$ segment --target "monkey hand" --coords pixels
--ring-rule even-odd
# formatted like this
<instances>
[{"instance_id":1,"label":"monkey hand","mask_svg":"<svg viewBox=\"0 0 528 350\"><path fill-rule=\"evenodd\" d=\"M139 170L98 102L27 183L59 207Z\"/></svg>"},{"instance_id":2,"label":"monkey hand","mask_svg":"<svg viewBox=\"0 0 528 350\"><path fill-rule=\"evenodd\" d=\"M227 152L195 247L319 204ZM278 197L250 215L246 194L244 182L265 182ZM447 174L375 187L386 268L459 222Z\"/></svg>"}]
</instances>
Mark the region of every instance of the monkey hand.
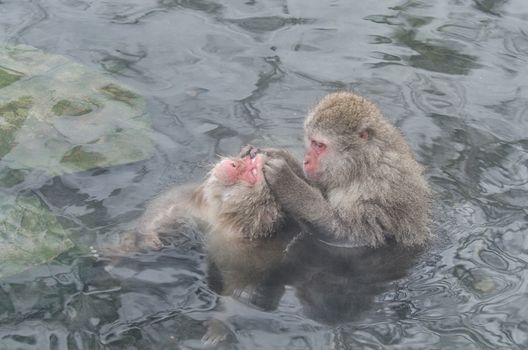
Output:
<instances>
[{"instance_id":1,"label":"monkey hand","mask_svg":"<svg viewBox=\"0 0 528 350\"><path fill-rule=\"evenodd\" d=\"M136 244L139 249L144 250L159 250L163 247L163 243L162 243L157 234L153 233L143 234L140 233L137 237L136 240Z\"/></svg>"},{"instance_id":2,"label":"monkey hand","mask_svg":"<svg viewBox=\"0 0 528 350\"><path fill-rule=\"evenodd\" d=\"M238 155L238 158L243 158L249 155L250 155L252 159L256 154L260 152L259 148L253 146L249 144L242 148Z\"/></svg>"},{"instance_id":3,"label":"monkey hand","mask_svg":"<svg viewBox=\"0 0 528 350\"><path fill-rule=\"evenodd\" d=\"M292 154L286 150L277 148L262 148L257 150L258 153L263 153L268 159L281 158L286 161L287 164L295 174L302 179L306 179L305 178L302 166L300 162L298 162Z\"/></svg>"},{"instance_id":4,"label":"monkey hand","mask_svg":"<svg viewBox=\"0 0 528 350\"><path fill-rule=\"evenodd\" d=\"M310 223L315 227L321 227L323 231L333 231L333 214L328 203L319 190L310 186L304 179L297 176L284 159L280 158L276 158L267 160L263 167L264 176L277 202L281 205L283 209L301 221Z\"/></svg>"},{"instance_id":5,"label":"monkey hand","mask_svg":"<svg viewBox=\"0 0 528 350\"><path fill-rule=\"evenodd\" d=\"M238 156L239 158L243 158L249 155L253 159L257 154L264 154L268 158L281 158L285 160L291 168L296 175L302 179L305 179L304 172L301 163L297 161L293 155L289 152L283 149L277 148L259 148L248 144L242 148Z\"/></svg>"},{"instance_id":6,"label":"monkey hand","mask_svg":"<svg viewBox=\"0 0 528 350\"><path fill-rule=\"evenodd\" d=\"M203 323L207 328L207 332L202 338L202 342L206 345L210 345L214 346L227 339L230 334L231 334L229 329L222 321L216 319L212 319Z\"/></svg>"},{"instance_id":7,"label":"monkey hand","mask_svg":"<svg viewBox=\"0 0 528 350\"><path fill-rule=\"evenodd\" d=\"M284 158L272 158L267 160L263 167L263 171L265 179L278 202L282 205L285 210L289 211L293 211L297 201L298 193L302 193L304 191L304 187L309 185L305 181L295 174L295 173Z\"/></svg>"}]
</instances>

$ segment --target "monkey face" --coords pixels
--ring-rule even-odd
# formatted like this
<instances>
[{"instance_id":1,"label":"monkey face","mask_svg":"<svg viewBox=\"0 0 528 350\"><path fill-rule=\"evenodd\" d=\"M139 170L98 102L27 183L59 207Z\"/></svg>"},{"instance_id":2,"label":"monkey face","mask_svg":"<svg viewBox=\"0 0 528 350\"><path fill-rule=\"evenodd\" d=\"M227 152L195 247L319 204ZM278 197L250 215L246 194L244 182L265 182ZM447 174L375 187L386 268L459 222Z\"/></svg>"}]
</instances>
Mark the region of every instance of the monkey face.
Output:
<instances>
[{"instance_id":1,"label":"monkey face","mask_svg":"<svg viewBox=\"0 0 528 350\"><path fill-rule=\"evenodd\" d=\"M262 167L268 157L264 153L249 152L249 154L234 158L225 158L215 165L208 178L203 185L204 196L209 208L210 222L214 222L217 227L221 227L226 232L230 232L235 237L255 239L256 238L269 237L281 223L284 215L280 206L272 195L271 191L264 178Z\"/></svg>"},{"instance_id":2,"label":"monkey face","mask_svg":"<svg viewBox=\"0 0 528 350\"><path fill-rule=\"evenodd\" d=\"M212 175L222 184L227 186L242 182L253 187L258 182L263 181L262 167L264 162L262 154L251 153L246 156L238 159L232 158L226 158L221 161L213 168Z\"/></svg>"},{"instance_id":3,"label":"monkey face","mask_svg":"<svg viewBox=\"0 0 528 350\"><path fill-rule=\"evenodd\" d=\"M340 135L333 133L326 133L321 130L306 130L305 153L303 165L303 169L306 177L312 185L316 186L323 191L329 188L338 187L344 184L350 183L351 179L356 176L373 156L371 148L368 144L368 133L355 133L348 135Z\"/></svg>"},{"instance_id":4,"label":"monkey face","mask_svg":"<svg viewBox=\"0 0 528 350\"><path fill-rule=\"evenodd\" d=\"M329 140L321 135L315 134L311 134L313 135L308 135L306 143L306 150L303 163L303 169L307 177L311 180L315 180L320 177L321 173L321 158L324 158L329 152L328 148L329 144Z\"/></svg>"}]
</instances>

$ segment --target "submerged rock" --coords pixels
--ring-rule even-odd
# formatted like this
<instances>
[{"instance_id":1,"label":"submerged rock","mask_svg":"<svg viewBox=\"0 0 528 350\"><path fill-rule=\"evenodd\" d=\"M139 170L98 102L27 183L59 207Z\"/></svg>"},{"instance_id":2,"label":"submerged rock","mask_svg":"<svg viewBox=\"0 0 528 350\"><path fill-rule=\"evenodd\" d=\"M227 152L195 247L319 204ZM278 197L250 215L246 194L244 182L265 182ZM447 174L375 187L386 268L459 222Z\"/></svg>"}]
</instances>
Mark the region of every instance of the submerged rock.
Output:
<instances>
[{"instance_id":1,"label":"submerged rock","mask_svg":"<svg viewBox=\"0 0 528 350\"><path fill-rule=\"evenodd\" d=\"M97 72L64 57L47 53L32 47L20 45L0 45L0 278L23 270L33 265L46 262L74 245L68 232L40 199L33 195L19 195L11 187L22 184L33 172L51 177L73 172L134 162L150 157L154 150L153 134L145 109L145 102L139 94L108 76Z\"/></svg>"},{"instance_id":2,"label":"submerged rock","mask_svg":"<svg viewBox=\"0 0 528 350\"><path fill-rule=\"evenodd\" d=\"M5 46L0 46L0 164L13 169L39 169L50 175L54 175L138 161L149 157L154 149L144 102L140 95L105 75L93 71L64 57L45 53L37 49L26 46Z\"/></svg>"},{"instance_id":3,"label":"submerged rock","mask_svg":"<svg viewBox=\"0 0 528 350\"><path fill-rule=\"evenodd\" d=\"M73 242L68 238L68 234L56 218L35 195L14 197L6 197L0 198L0 251L2 255L0 262L0 277L17 273L31 266L44 263L66 250L73 247Z\"/></svg>"}]
</instances>

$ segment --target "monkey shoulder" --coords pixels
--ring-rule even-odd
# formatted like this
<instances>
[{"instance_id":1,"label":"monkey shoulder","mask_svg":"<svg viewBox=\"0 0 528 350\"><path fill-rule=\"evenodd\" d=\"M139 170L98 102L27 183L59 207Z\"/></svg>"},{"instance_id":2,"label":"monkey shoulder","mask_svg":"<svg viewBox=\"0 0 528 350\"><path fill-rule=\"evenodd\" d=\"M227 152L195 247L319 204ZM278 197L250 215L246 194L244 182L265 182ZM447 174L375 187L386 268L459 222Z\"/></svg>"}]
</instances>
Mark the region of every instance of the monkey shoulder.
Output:
<instances>
[{"instance_id":1,"label":"monkey shoulder","mask_svg":"<svg viewBox=\"0 0 528 350\"><path fill-rule=\"evenodd\" d=\"M146 210L155 210L170 206L190 199L193 191L198 186L194 185L184 185L182 186L173 186L163 190L159 193L152 199L147 204Z\"/></svg>"},{"instance_id":2,"label":"monkey shoulder","mask_svg":"<svg viewBox=\"0 0 528 350\"><path fill-rule=\"evenodd\" d=\"M186 185L182 186L174 186L166 189L149 201L144 212L139 221L139 228L140 234L147 235L156 235L162 232L166 232L170 231L172 227L186 218L190 218L194 212L193 195L199 186L196 185Z\"/></svg>"}]
</instances>

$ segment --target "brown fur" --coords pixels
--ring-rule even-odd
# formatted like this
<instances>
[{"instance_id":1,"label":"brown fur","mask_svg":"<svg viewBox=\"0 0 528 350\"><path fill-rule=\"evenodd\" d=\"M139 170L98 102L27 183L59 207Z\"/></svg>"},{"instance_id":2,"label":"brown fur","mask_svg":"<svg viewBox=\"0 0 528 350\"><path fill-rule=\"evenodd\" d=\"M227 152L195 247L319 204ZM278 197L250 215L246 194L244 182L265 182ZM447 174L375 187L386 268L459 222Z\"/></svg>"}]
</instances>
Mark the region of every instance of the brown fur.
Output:
<instances>
[{"instance_id":1,"label":"brown fur","mask_svg":"<svg viewBox=\"0 0 528 350\"><path fill-rule=\"evenodd\" d=\"M415 160L409 147L398 129L388 122L373 103L364 98L349 92L339 92L328 95L321 100L308 115L305 122L305 135L307 139L314 136L329 140L327 152L320 158L318 177L312 183L319 191L307 186L289 170L283 161L271 160L264 168L265 175L275 195L285 209L330 237L360 245L380 246L390 238L405 246L422 245L430 238L429 223L430 189L423 175L423 167ZM368 134L368 140L362 139L359 134L365 130Z\"/></svg>"},{"instance_id":2,"label":"brown fur","mask_svg":"<svg viewBox=\"0 0 528 350\"><path fill-rule=\"evenodd\" d=\"M222 230L227 230L238 236L250 239L254 239L271 237L283 220L284 215L280 207L273 197L269 188L264 181L259 182L253 186L250 186L245 183L241 182L228 187L218 182L214 177L210 176L196 191L204 192L205 204L200 211L208 211L209 220L211 224Z\"/></svg>"},{"instance_id":3,"label":"brown fur","mask_svg":"<svg viewBox=\"0 0 528 350\"><path fill-rule=\"evenodd\" d=\"M149 203L139 223L139 244L148 247L160 247L159 235L172 234L183 221L193 218L202 226L204 232L224 235L238 239L249 240L273 237L274 234L284 222L284 214L280 206L271 194L270 190L265 181L258 181L253 187L241 180L231 185L225 185L215 177L211 171L203 183L196 185L176 186L164 192Z\"/></svg>"},{"instance_id":4,"label":"brown fur","mask_svg":"<svg viewBox=\"0 0 528 350\"><path fill-rule=\"evenodd\" d=\"M201 184L174 187L166 191L150 202L140 220L139 231L139 244L145 247L157 247L161 245L159 236L172 235L183 233L178 226L182 223L194 220L200 225L205 237L205 247L207 252L208 274L208 281L213 289L220 294L242 299L244 295L258 295L259 282L265 280L279 269L282 263L285 250L292 236L299 232L285 220L285 216L281 207L272 195L267 183L262 179L252 186L241 180L233 184L227 186L216 178L212 170ZM202 340L208 344L215 344L226 338L229 332L221 321L213 319L208 322L208 329ZM276 292L279 300L284 288L280 285ZM270 156L263 154L264 160Z\"/></svg>"}]
</instances>

